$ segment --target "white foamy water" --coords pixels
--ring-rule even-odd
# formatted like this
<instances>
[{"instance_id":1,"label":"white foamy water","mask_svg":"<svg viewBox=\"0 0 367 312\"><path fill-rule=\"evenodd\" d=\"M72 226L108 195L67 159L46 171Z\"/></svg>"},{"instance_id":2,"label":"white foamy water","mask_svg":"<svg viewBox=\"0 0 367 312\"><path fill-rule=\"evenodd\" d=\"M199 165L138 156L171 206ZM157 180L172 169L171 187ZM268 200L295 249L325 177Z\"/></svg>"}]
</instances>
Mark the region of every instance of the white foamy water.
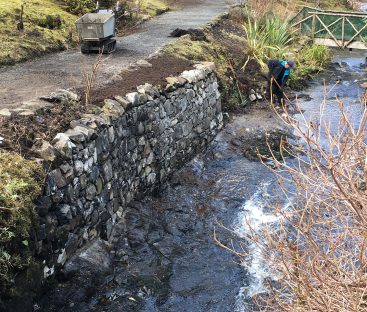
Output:
<instances>
[{"instance_id":1,"label":"white foamy water","mask_svg":"<svg viewBox=\"0 0 367 312\"><path fill-rule=\"evenodd\" d=\"M367 12L367 3L363 2L361 2L359 6L360 10L366 12Z\"/></svg>"},{"instance_id":2,"label":"white foamy water","mask_svg":"<svg viewBox=\"0 0 367 312\"><path fill-rule=\"evenodd\" d=\"M272 214L270 209L267 209L272 198L267 190L272 183L268 182L263 184L255 194L247 201L245 203L238 216L238 219L235 225L235 231L238 236L245 240L248 239L248 236L254 233L260 234L261 238L261 229L265 226L271 226L276 227L276 225L279 221L281 217ZM235 307L235 312L244 312L249 311L249 303L251 298L258 294L264 293L265 289L263 285L266 279L278 280L275 273L268 265L268 262L265 258L259 245L254 243L250 240L248 240L248 257L243 261L242 266L247 269L248 275L247 286L242 287L237 295Z\"/></svg>"}]
</instances>

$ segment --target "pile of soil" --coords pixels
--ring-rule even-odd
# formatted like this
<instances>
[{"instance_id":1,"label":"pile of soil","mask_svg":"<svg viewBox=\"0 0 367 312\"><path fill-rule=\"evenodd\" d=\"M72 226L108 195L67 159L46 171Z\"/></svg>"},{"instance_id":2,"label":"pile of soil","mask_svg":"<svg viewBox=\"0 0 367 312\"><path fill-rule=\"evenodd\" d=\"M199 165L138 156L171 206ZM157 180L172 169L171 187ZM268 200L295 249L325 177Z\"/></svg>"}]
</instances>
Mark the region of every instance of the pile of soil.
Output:
<instances>
[{"instance_id":1,"label":"pile of soil","mask_svg":"<svg viewBox=\"0 0 367 312\"><path fill-rule=\"evenodd\" d=\"M38 110L35 115L25 116L16 116L12 118L0 118L0 136L4 139L0 147L0 150L13 151L17 152L24 156L34 156L31 151L31 149L36 139L42 139L51 142L58 132L64 132L69 128L70 122L81 117L81 116L89 110L86 106L77 104L74 105L65 103L55 103L51 106L48 106Z\"/></svg>"},{"instance_id":2,"label":"pile of soil","mask_svg":"<svg viewBox=\"0 0 367 312\"><path fill-rule=\"evenodd\" d=\"M171 32L170 36L175 37L180 37L186 35L190 35L191 39L191 40L196 41L208 41L208 40L203 30L197 29L192 29L190 28L186 30L187 29L176 28L175 30Z\"/></svg>"},{"instance_id":3,"label":"pile of soil","mask_svg":"<svg viewBox=\"0 0 367 312\"><path fill-rule=\"evenodd\" d=\"M163 85L161 86L167 85L165 78L172 76L179 76L183 71L193 69L192 62L184 59L164 56L158 56L148 60L149 64L148 67L139 67L126 70L120 73L121 80L112 82L93 92L92 96L94 105L101 106L106 98L112 98L117 95L123 96L128 93L132 92L136 92L136 87L143 84L148 83L154 86ZM82 89L78 91L82 94Z\"/></svg>"}]
</instances>

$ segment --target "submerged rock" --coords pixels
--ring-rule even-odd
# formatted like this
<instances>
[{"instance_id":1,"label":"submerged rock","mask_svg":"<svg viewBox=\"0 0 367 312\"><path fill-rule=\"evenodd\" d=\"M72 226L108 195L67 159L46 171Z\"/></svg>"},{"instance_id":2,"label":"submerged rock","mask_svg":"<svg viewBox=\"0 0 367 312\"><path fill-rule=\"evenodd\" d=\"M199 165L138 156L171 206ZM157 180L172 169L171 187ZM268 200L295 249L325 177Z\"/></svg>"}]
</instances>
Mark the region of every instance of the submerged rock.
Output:
<instances>
[{"instance_id":1,"label":"submerged rock","mask_svg":"<svg viewBox=\"0 0 367 312\"><path fill-rule=\"evenodd\" d=\"M241 134L241 136L232 139L231 143L235 146L240 148L242 152L245 157L251 160L259 160L262 158L271 158L273 154L277 158L275 159L280 159L284 156L290 156L290 152L294 150L293 146L289 143L288 138L295 138L289 131L282 129L268 129L256 128L245 132Z\"/></svg>"}]
</instances>

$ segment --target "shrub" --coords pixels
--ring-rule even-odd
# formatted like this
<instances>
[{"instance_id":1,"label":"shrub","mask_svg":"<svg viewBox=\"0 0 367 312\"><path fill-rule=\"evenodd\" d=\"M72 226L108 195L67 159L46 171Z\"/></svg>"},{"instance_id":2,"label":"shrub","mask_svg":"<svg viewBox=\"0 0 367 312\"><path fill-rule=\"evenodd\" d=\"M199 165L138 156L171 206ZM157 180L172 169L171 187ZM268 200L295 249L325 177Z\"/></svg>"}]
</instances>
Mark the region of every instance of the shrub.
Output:
<instances>
[{"instance_id":1,"label":"shrub","mask_svg":"<svg viewBox=\"0 0 367 312\"><path fill-rule=\"evenodd\" d=\"M292 71L290 77L289 86L294 89L300 89L306 85L306 80L312 79L314 75L318 73L323 70L325 66L329 63L331 57L330 54L330 49L327 47L313 44L313 45L303 48L300 53L296 61L297 67L296 71Z\"/></svg>"},{"instance_id":2,"label":"shrub","mask_svg":"<svg viewBox=\"0 0 367 312\"><path fill-rule=\"evenodd\" d=\"M313 45L304 48L301 52L298 62L301 63L305 63L309 65L315 65L313 66L323 67L329 63L330 59L330 51L328 47L320 45L313 44Z\"/></svg>"},{"instance_id":3,"label":"shrub","mask_svg":"<svg viewBox=\"0 0 367 312\"><path fill-rule=\"evenodd\" d=\"M248 60L245 64L245 68L250 59L255 59L265 70L266 66L266 61L271 58L283 58L292 39L292 33L287 22L283 22L276 18L269 20L268 19L262 27L256 20L252 21L249 18L248 21L244 26L246 34L247 44L247 50Z\"/></svg>"},{"instance_id":4,"label":"shrub","mask_svg":"<svg viewBox=\"0 0 367 312\"><path fill-rule=\"evenodd\" d=\"M78 15L86 13L92 11L96 6L96 2L92 0L62 0L65 4L67 8L67 11L73 14L78 14Z\"/></svg>"},{"instance_id":5,"label":"shrub","mask_svg":"<svg viewBox=\"0 0 367 312\"><path fill-rule=\"evenodd\" d=\"M264 227L249 226L253 231L249 236L259 249L256 261L262 258L276 278L276 284L269 281L264 285L267 292L257 297L260 311L305 312L313 311L317 312L332 311L349 312L367 311L367 290L367 240L366 236L367 220L367 181L366 150L367 122L366 99L361 102L361 111L352 112L339 101L335 105L340 109L334 114L340 118L330 125L330 116L325 114L324 109L326 102L322 103L319 116L312 118L301 114L297 119L286 113L278 116L293 129L300 138L299 151L294 162L284 159L280 161L273 157L270 169L276 174L281 191L280 202L271 207L274 214L274 227Z\"/></svg>"}]
</instances>

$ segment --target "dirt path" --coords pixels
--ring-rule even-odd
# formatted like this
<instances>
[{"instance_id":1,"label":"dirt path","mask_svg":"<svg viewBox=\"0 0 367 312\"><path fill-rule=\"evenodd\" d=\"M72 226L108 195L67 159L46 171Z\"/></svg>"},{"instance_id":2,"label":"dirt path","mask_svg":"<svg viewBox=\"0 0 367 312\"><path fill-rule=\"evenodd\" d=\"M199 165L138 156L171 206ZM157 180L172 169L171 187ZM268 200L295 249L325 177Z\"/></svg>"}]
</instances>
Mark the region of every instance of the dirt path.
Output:
<instances>
[{"instance_id":1,"label":"dirt path","mask_svg":"<svg viewBox=\"0 0 367 312\"><path fill-rule=\"evenodd\" d=\"M50 55L13 67L0 69L0 109L7 108L15 108L23 106L32 106L39 102L38 97L42 95L46 95L57 89L64 88L77 87L82 85L82 70L90 70L91 64L95 63L96 55L82 55L79 51L71 50ZM98 81L103 82L110 80L124 68L137 60L146 58L174 39L168 36L172 30L178 27L183 28L193 28L203 26L217 16L225 11L229 5L235 3L235 0L204 0L199 3L193 4L175 11L169 12L144 24L139 32L128 36L118 38L117 50L110 56L104 59L104 64L101 68L101 72Z\"/></svg>"}]
</instances>

